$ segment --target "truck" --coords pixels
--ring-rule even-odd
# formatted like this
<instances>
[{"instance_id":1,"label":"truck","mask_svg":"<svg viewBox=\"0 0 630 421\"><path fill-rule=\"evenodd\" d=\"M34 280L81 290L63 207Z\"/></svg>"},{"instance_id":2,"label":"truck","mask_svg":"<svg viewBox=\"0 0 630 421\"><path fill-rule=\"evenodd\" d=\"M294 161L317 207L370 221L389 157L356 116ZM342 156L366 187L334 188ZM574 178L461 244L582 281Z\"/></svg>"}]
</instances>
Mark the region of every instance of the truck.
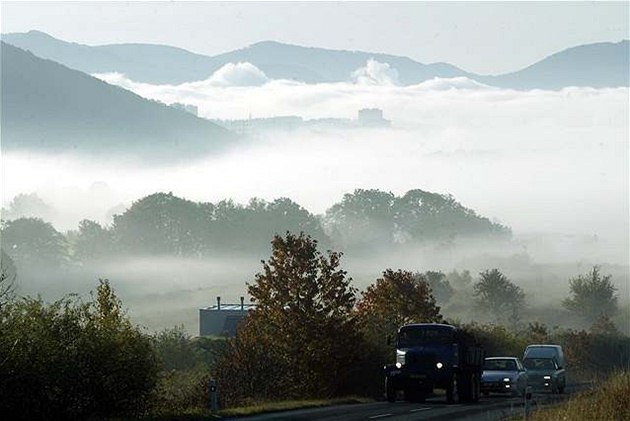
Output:
<instances>
[{"instance_id":1,"label":"truck","mask_svg":"<svg viewBox=\"0 0 630 421\"><path fill-rule=\"evenodd\" d=\"M396 363L385 366L385 381L386 397L389 402L394 402L399 391L403 391L405 400L417 402L423 401L437 389L445 389L447 403L468 402L473 403L479 400L484 357L484 351L468 333L452 325L433 323L406 324L398 329L396 341Z\"/></svg>"}]
</instances>

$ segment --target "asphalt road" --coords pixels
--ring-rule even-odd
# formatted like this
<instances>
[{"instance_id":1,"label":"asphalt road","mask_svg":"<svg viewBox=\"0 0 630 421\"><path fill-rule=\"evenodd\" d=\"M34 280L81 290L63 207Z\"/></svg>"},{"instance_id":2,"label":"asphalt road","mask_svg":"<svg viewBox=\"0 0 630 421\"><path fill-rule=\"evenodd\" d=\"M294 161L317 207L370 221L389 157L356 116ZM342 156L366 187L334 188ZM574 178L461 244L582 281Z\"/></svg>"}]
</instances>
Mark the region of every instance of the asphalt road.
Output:
<instances>
[{"instance_id":1,"label":"asphalt road","mask_svg":"<svg viewBox=\"0 0 630 421\"><path fill-rule=\"evenodd\" d=\"M356 404L298 410L265 414L246 418L248 421L281 420L309 421L314 420L336 421L347 420L435 420L498 421L510 416L524 416L524 400L520 398L514 398L496 395L481 398L478 404L459 404L447 405L444 397L429 398L425 403L413 403L398 401L394 403L382 402L363 404ZM562 395L553 395L546 393L534 394L529 404L532 409L559 402L567 398L570 394L588 388L586 384L568 385L566 393Z\"/></svg>"}]
</instances>

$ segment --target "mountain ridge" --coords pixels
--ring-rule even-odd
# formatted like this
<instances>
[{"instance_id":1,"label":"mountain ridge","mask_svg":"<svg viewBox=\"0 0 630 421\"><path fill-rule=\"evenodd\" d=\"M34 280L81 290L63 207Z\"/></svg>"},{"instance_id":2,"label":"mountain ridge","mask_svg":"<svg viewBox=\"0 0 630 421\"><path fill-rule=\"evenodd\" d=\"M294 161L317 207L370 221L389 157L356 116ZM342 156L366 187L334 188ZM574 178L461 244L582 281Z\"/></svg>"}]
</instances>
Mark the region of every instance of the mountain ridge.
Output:
<instances>
[{"instance_id":1,"label":"mountain ridge","mask_svg":"<svg viewBox=\"0 0 630 421\"><path fill-rule=\"evenodd\" d=\"M156 84L178 84L206 79L225 64L247 60L273 79L288 79L306 83L341 82L350 80L352 73L371 59L387 63L398 72L398 81L403 85L417 84L436 77L442 78L467 77L492 86L516 89L559 89L569 86L590 86L597 87L630 86L627 75L630 61L628 57L629 41L592 43L571 47L550 55L520 70L497 75L481 75L468 72L448 63L440 62L425 64L403 56L352 50L338 50L289 44L271 40L260 41L242 48L211 56L191 52L183 48L158 44L131 43L90 46L60 40L40 31L32 31L25 33L3 34L2 38L6 42L31 51L36 55L56 61L75 69L90 73L120 72L135 81Z\"/></svg>"},{"instance_id":2,"label":"mountain ridge","mask_svg":"<svg viewBox=\"0 0 630 421\"><path fill-rule=\"evenodd\" d=\"M2 42L1 46L2 66L2 150L36 149L59 152L74 151L89 153L129 152L148 159L174 159L179 156L188 157L219 150L228 145L236 136L224 129L208 121L158 102L145 99L125 89L108 84L91 76L50 60L40 58L31 53Z\"/></svg>"}]
</instances>

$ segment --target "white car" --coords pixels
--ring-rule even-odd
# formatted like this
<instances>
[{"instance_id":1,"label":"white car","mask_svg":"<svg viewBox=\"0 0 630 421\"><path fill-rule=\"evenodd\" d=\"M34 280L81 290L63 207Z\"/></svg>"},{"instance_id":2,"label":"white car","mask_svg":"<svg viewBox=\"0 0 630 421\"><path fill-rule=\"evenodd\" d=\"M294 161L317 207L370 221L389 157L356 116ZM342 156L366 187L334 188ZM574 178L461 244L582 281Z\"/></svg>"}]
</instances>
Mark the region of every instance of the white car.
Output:
<instances>
[{"instance_id":1,"label":"white car","mask_svg":"<svg viewBox=\"0 0 630 421\"><path fill-rule=\"evenodd\" d=\"M516 357L487 357L484 362L483 371L481 381L481 391L486 397L491 393L497 393L508 394L518 396L524 396L527 388L527 372L520 360Z\"/></svg>"}]
</instances>

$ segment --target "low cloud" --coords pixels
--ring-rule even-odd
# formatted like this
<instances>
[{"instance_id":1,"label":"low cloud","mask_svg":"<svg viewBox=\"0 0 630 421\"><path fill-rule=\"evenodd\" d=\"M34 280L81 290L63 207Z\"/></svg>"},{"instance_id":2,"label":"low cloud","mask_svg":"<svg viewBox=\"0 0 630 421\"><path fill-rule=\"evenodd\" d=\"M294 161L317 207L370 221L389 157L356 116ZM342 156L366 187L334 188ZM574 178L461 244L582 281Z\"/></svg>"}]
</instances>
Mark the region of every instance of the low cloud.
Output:
<instances>
[{"instance_id":1,"label":"low cloud","mask_svg":"<svg viewBox=\"0 0 630 421\"><path fill-rule=\"evenodd\" d=\"M242 203L255 196L270 200L279 197L289 197L318 214L356 188L377 188L400 194L414 188L452 194L462 204L512 227L517 234L544 233L589 236L601 244L601 258L627 264L629 224L628 140L629 88L600 89L568 88L557 91L517 91L488 87L466 78L434 79L410 87L391 84L333 83L311 85L275 79L256 86L227 86L202 81L175 86L139 84L114 73L98 77L145 97L167 103L180 102L198 106L201 117L220 119L297 115L307 119L331 117L355 119L360 108L381 108L393 129L311 129L257 134L238 149L181 167L151 168L108 162L88 162L75 157L41 157L13 154L3 156L3 201L5 206L17 193L35 193L61 213L73 216L63 221L63 228L75 226L81 216L107 220L107 210L157 191L168 191L198 201L217 201L230 197ZM105 182L109 190L96 201L91 200L93 182ZM579 250L562 258L579 260L593 255ZM567 246L548 246L560 254ZM88 203L99 203L98 211Z\"/></svg>"},{"instance_id":2,"label":"low cloud","mask_svg":"<svg viewBox=\"0 0 630 421\"><path fill-rule=\"evenodd\" d=\"M362 67L353 72L352 78L357 84L372 85L378 85L393 86L398 85L399 77L398 71L387 63L382 63L370 58L364 67Z\"/></svg>"},{"instance_id":3,"label":"low cloud","mask_svg":"<svg viewBox=\"0 0 630 421\"><path fill-rule=\"evenodd\" d=\"M264 72L249 62L241 62L237 63L227 63L211 75L207 82L210 86L239 87L259 86L263 85L269 81Z\"/></svg>"}]
</instances>

